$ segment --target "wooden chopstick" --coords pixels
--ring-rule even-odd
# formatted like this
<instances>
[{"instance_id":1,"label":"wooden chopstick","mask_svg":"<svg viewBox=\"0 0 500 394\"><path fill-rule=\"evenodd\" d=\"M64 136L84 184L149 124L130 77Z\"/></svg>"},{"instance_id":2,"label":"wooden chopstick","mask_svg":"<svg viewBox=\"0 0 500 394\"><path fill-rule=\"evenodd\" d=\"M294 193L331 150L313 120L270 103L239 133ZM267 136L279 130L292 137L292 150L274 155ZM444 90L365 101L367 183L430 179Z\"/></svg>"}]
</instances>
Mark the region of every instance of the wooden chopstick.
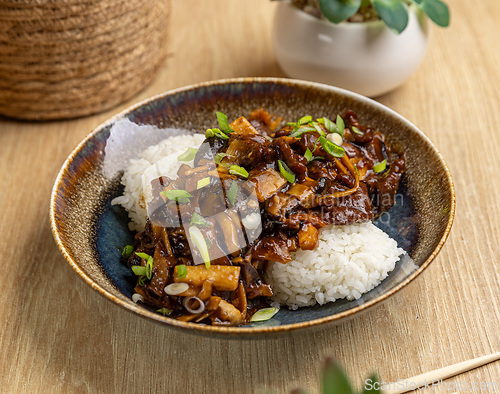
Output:
<instances>
[{"instance_id":1,"label":"wooden chopstick","mask_svg":"<svg viewBox=\"0 0 500 394\"><path fill-rule=\"evenodd\" d=\"M405 387L404 389L391 389L390 387L383 392L386 394L400 394L415 390L426 385L431 386L432 382L446 379L471 370L495 361L500 360L500 351L492 354L480 357L445 367L432 371L410 378L403 380Z\"/></svg>"}]
</instances>

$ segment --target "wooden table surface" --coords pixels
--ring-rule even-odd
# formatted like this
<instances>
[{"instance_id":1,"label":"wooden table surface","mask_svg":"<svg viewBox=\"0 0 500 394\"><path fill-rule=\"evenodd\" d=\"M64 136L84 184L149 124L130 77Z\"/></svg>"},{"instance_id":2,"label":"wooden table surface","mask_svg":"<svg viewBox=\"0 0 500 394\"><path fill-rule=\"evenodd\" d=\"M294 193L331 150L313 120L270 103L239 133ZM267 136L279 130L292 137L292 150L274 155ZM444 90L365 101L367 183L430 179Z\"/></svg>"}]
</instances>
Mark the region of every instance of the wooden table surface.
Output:
<instances>
[{"instance_id":1,"label":"wooden table surface","mask_svg":"<svg viewBox=\"0 0 500 394\"><path fill-rule=\"evenodd\" d=\"M332 356L342 364L360 388L369 371L376 371L385 382L392 382L444 366L500 350L500 276L499 272L500 204L499 200L500 134L500 2L496 0L450 0L452 20L450 29L433 29L428 53L422 66L400 89L376 99L403 115L424 131L440 150L454 177L457 201L456 218L449 239L435 261L414 283L381 305L356 318L310 336L304 334L265 341L226 341L179 333L126 312L97 294L76 275L59 253L50 231L48 215L50 191L60 166L79 141L102 122L130 104L166 90L207 80L244 76L283 76L273 55L270 32L275 3L265 0L173 1L169 36L164 39L170 54L155 81L133 99L105 113L76 120L41 123L0 119L0 231L1 237L0 330L0 392L129 392L216 393L263 392L284 393L301 386L314 392L318 387L318 375L325 357ZM496 392L500 392L500 361L445 381L470 386L496 381ZM425 392L467 392L443 386Z\"/></svg>"}]
</instances>

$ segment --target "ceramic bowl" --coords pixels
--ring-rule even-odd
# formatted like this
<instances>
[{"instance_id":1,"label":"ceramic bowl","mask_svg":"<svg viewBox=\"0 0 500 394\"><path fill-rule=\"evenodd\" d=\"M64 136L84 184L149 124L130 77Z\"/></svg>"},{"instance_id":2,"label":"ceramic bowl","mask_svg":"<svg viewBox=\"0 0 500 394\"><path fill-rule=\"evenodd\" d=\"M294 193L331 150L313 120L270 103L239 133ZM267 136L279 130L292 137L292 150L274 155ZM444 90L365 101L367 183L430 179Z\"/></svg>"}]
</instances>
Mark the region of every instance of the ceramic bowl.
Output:
<instances>
[{"instance_id":1,"label":"ceramic bowl","mask_svg":"<svg viewBox=\"0 0 500 394\"><path fill-rule=\"evenodd\" d=\"M171 91L143 102L123 112L97 128L80 143L64 163L56 179L51 198L50 217L53 235L64 257L83 280L102 295L116 304L138 315L182 331L228 338L262 338L325 326L355 315L393 295L423 272L440 250L451 228L455 206L453 184L450 174L438 151L424 134L408 121L388 108L363 96L330 86L297 80L270 78L243 78L202 83ZM181 322L155 313L132 301L133 286L130 270L120 263L121 247L132 242L133 235L129 230L127 213L119 206L111 205L111 199L121 194L120 177L129 160L146 147L176 133L202 132L212 126L218 109L233 119L260 107L289 119L296 119L306 113L315 117L333 117L350 109L357 113L362 124L368 124L384 132L391 143L405 151L408 167L396 199L397 203L389 212L378 219L375 223L397 241L408 253L409 258L402 258L392 273L380 285L357 300L337 302L293 311L283 308L271 320L242 327L220 327Z\"/></svg>"},{"instance_id":2,"label":"ceramic bowl","mask_svg":"<svg viewBox=\"0 0 500 394\"><path fill-rule=\"evenodd\" d=\"M279 64L285 73L291 77L325 83L347 89L372 97L391 91L409 78L420 65L426 53L428 41L428 27L427 20L422 13L410 9L408 27L399 35L392 31L381 21L374 21L362 23L341 23L337 25L314 17L300 10L288 2L279 2L274 18L272 35L275 53Z\"/></svg>"}]
</instances>

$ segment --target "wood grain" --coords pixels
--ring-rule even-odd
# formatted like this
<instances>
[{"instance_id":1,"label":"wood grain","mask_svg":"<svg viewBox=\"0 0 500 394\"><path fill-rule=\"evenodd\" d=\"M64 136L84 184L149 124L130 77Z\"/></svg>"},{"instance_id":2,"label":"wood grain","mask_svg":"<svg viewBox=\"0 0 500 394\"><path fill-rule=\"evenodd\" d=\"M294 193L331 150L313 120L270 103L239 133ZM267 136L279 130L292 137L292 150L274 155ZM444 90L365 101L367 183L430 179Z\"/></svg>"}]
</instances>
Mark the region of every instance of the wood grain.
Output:
<instances>
[{"instance_id":1,"label":"wood grain","mask_svg":"<svg viewBox=\"0 0 500 394\"><path fill-rule=\"evenodd\" d=\"M122 310L95 293L68 267L53 241L48 222L49 197L54 179L65 158L85 135L103 121L134 102L166 90L201 81L238 76L283 76L272 53L270 33L274 3L264 0L174 1L169 35L165 43L170 54L155 82L132 100L109 112L71 121L32 123L0 119L0 222L2 279L0 283L0 349L0 392L123 392L222 393L268 392L285 393L300 385L313 391L318 387L317 377L326 356L333 356L343 365L359 388L370 371L376 371L385 382L392 382L500 350L499 320L500 316L500 205L499 201L500 95L500 2L493 0L473 1L451 0L452 24L448 29L433 29L429 51L421 68L401 88L377 99L417 124L439 148L454 177L457 196L457 217L446 245L430 268L410 286L380 306L349 321L310 336L299 335L261 342L218 340L179 334ZM496 362L445 381L471 385L483 382L496 382L496 388L487 392L500 392L500 362ZM441 387L425 392L447 392Z\"/></svg>"}]
</instances>

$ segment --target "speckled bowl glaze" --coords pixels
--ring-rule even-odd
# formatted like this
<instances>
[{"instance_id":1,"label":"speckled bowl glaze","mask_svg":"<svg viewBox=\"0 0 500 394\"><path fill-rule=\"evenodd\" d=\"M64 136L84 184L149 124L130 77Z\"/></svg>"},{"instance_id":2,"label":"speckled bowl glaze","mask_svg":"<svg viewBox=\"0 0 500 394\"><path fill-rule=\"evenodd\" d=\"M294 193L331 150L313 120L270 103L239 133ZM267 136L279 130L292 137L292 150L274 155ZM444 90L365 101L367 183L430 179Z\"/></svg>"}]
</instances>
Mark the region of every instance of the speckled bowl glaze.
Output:
<instances>
[{"instance_id":1,"label":"speckled bowl glaze","mask_svg":"<svg viewBox=\"0 0 500 394\"><path fill-rule=\"evenodd\" d=\"M270 78L241 78L203 83L167 92L130 108L100 126L78 145L63 165L56 179L51 198L50 219L54 238L66 260L82 279L103 296L129 311L180 331L229 338L270 338L282 334L322 327L352 316L373 306L393 295L413 280L427 268L444 244L452 224L455 207L454 189L451 176L440 154L426 136L411 123L393 111L374 101L351 92L325 85L297 80ZM293 311L283 308L271 320L242 327L221 327L182 322L158 314L132 302L133 284L130 271L120 263L121 248L132 241L133 235L128 229L127 213L120 207L111 205L111 199L121 194L120 177L129 159L148 146L156 143L173 133L203 132L214 125L216 109L226 113L230 119L247 114L260 106L272 113L283 116L285 120L292 120L304 115L333 117L350 109L357 113L360 121L384 132L392 144L405 151L408 167L393 208L375 223L396 240L411 258L401 258L392 274L376 288L354 301L343 300L321 306L309 307Z\"/></svg>"}]
</instances>

